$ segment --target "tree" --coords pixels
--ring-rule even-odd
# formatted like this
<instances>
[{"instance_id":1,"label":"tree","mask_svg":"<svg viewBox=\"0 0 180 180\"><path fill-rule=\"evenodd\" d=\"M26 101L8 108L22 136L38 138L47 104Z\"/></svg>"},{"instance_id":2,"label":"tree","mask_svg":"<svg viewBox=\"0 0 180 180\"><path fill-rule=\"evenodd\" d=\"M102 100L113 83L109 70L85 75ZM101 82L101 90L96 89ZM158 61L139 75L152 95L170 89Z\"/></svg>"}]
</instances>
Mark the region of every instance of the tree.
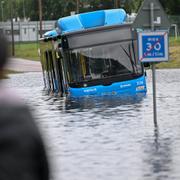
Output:
<instances>
[{"instance_id":1,"label":"tree","mask_svg":"<svg viewBox=\"0 0 180 180\"><path fill-rule=\"evenodd\" d=\"M167 14L172 15L180 15L180 0L159 0L161 4L164 8ZM132 9L133 8L136 13L137 11L138 10L140 6L143 1L144 0L132 0L131 5L132 3L132 6L131 11Z\"/></svg>"},{"instance_id":2,"label":"tree","mask_svg":"<svg viewBox=\"0 0 180 180\"><path fill-rule=\"evenodd\" d=\"M160 0L160 1L162 5L165 9L168 14L175 15L180 15L180 0L170 0L172 1L168 0Z\"/></svg>"},{"instance_id":3,"label":"tree","mask_svg":"<svg viewBox=\"0 0 180 180\"><path fill-rule=\"evenodd\" d=\"M60 18L61 17L70 15L71 10L72 11L77 11L77 1L79 2L79 13L84 12L97 10L104 9L111 9L115 7L115 3L119 3L117 8L121 7L125 9L128 13L135 12L137 12L143 0L58 0L42 0L43 8L43 20L55 20ZM10 4L14 3L13 4L13 17L15 18L20 17L22 20L26 15L26 18L30 18L32 20L37 20L39 19L38 15L38 11L37 0L3 0L4 20L6 20L10 19ZM166 12L170 15L180 15L180 0L160 0L160 1Z\"/></svg>"}]
</instances>

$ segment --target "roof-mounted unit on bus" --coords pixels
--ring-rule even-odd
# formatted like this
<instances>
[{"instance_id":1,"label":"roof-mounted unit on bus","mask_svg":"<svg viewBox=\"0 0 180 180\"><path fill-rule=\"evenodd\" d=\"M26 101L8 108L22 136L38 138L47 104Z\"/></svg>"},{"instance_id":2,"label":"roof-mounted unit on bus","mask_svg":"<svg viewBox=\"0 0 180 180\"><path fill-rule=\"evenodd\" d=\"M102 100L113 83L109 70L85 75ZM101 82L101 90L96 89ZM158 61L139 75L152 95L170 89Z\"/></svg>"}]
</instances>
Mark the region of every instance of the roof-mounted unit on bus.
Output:
<instances>
[{"instance_id":1,"label":"roof-mounted unit on bus","mask_svg":"<svg viewBox=\"0 0 180 180\"><path fill-rule=\"evenodd\" d=\"M57 25L62 35L63 34L71 32L84 30L92 28L106 26L122 24L125 22L126 18L126 13L124 9L111 9L109 10L101 10L92 12L84 13L79 14L65 17L59 19L57 23Z\"/></svg>"},{"instance_id":2,"label":"roof-mounted unit on bus","mask_svg":"<svg viewBox=\"0 0 180 180\"><path fill-rule=\"evenodd\" d=\"M52 30L48 31L43 35L45 39L46 38L53 37L57 37L58 35L57 31L55 30Z\"/></svg>"},{"instance_id":3,"label":"roof-mounted unit on bus","mask_svg":"<svg viewBox=\"0 0 180 180\"><path fill-rule=\"evenodd\" d=\"M57 39L60 35L60 32L59 34L57 29L52 29L54 30L47 31L47 32L43 34L43 38L40 39L46 41L53 40Z\"/></svg>"}]
</instances>

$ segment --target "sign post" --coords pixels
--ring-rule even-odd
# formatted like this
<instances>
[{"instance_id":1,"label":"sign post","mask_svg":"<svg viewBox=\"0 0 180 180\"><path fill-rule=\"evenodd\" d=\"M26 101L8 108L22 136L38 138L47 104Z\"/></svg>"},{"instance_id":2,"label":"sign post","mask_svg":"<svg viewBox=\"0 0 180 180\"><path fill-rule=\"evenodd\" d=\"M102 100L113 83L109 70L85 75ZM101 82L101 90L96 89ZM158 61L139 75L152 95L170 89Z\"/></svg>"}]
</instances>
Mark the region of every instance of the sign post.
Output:
<instances>
[{"instance_id":1,"label":"sign post","mask_svg":"<svg viewBox=\"0 0 180 180\"><path fill-rule=\"evenodd\" d=\"M138 48L139 60L142 62L150 62L152 66L152 78L153 96L153 104L154 124L157 125L157 117L156 98L156 70L155 63L160 62L168 61L168 37L168 31L154 31L148 32L150 31L144 31L146 32L142 32L138 33Z\"/></svg>"},{"instance_id":2,"label":"sign post","mask_svg":"<svg viewBox=\"0 0 180 180\"><path fill-rule=\"evenodd\" d=\"M157 112L156 97L156 70L155 63L152 63L152 81L153 85L152 83L153 91L153 107L154 123L157 128ZM151 30L153 33L154 29L154 4L153 1L150 5L151 19Z\"/></svg>"},{"instance_id":3,"label":"sign post","mask_svg":"<svg viewBox=\"0 0 180 180\"><path fill-rule=\"evenodd\" d=\"M166 14L158 0L144 0L144 1L133 24L133 29L134 27L138 31L138 42L139 60L142 62L149 62L151 63L152 71L152 77L153 99L153 107L154 123L157 128L157 116L156 95L156 68L155 64L158 62L168 61L168 56L169 58L168 51L168 29L170 28L170 24Z\"/></svg>"}]
</instances>

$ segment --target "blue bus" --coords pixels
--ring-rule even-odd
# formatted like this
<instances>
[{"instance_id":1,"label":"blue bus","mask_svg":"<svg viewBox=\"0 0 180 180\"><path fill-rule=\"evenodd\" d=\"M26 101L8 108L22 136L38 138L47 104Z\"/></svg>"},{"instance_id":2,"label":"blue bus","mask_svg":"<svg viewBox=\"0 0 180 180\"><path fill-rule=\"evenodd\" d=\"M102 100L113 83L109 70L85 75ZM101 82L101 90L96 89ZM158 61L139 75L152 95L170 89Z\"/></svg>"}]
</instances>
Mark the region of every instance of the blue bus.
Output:
<instances>
[{"instance_id":1,"label":"blue bus","mask_svg":"<svg viewBox=\"0 0 180 180\"><path fill-rule=\"evenodd\" d=\"M45 90L51 93L59 94L61 96L79 97L90 96L123 95L129 95L146 94L146 85L144 68L141 62L138 61L137 52L137 32L132 29L131 24L126 23L126 12L122 9L111 9L107 10L102 10L91 12L78 14L58 19L54 30L46 32L40 42L40 54L44 80Z\"/></svg>"}]
</instances>

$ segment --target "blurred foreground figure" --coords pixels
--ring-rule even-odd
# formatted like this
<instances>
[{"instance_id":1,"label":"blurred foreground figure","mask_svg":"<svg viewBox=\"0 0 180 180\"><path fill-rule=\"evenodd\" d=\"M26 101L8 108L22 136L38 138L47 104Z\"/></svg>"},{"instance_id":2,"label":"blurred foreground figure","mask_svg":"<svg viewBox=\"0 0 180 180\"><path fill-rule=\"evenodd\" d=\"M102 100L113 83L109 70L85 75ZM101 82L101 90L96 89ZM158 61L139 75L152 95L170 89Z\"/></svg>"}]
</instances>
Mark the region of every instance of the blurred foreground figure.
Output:
<instances>
[{"instance_id":1,"label":"blurred foreground figure","mask_svg":"<svg viewBox=\"0 0 180 180\"><path fill-rule=\"evenodd\" d=\"M1 81L0 82L0 180L49 180L49 172L47 159L43 143L39 132L33 120L33 118L27 106L24 105L18 98L14 96L13 92L9 92L2 88ZM5 39L0 34L0 80L3 74L3 68L7 60L7 43Z\"/></svg>"}]
</instances>

